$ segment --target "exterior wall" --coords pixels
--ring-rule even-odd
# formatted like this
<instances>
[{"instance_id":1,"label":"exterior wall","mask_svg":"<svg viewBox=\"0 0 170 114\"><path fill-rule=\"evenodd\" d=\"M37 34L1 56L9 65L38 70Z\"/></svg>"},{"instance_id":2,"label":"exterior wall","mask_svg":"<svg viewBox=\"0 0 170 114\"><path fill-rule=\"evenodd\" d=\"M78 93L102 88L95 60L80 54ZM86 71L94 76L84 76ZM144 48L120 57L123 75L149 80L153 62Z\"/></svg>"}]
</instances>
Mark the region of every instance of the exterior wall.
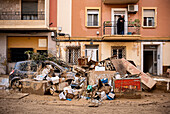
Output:
<instances>
[{"instance_id":1,"label":"exterior wall","mask_svg":"<svg viewBox=\"0 0 170 114\"><path fill-rule=\"evenodd\" d=\"M48 39L47 41L47 37L35 37L29 36L31 37L8 37L8 48L33 48L35 53L37 50L47 50L48 44L47 47L39 47L39 39L46 39L47 42L46 43L47 45Z\"/></svg>"},{"instance_id":2,"label":"exterior wall","mask_svg":"<svg viewBox=\"0 0 170 114\"><path fill-rule=\"evenodd\" d=\"M102 30L100 25L100 27L96 27L90 28L92 27L86 27L85 24L85 8L88 7L101 7L101 0L73 0L72 3L72 37L81 37L92 36L96 36L97 38L96 32L99 31L99 36L101 36Z\"/></svg>"},{"instance_id":3,"label":"exterior wall","mask_svg":"<svg viewBox=\"0 0 170 114\"><path fill-rule=\"evenodd\" d=\"M57 25L58 27L62 27L62 31L60 32L68 34L71 36L71 28L72 24L71 22L72 18L70 17L73 17L71 11L72 13L72 0L57 0Z\"/></svg>"},{"instance_id":4,"label":"exterior wall","mask_svg":"<svg viewBox=\"0 0 170 114\"><path fill-rule=\"evenodd\" d=\"M44 13L45 19L43 20L21 20L21 16L19 16L15 17L15 16L9 14L9 15L7 13L7 16L13 16L12 18L15 18L11 20L0 20L0 29L8 30L9 29L20 29L18 30L23 29L21 30L28 29L26 30L30 29L34 30L35 28L35 30L40 29L47 29L49 26L49 0L38 0L38 11L44 11ZM19 14L21 14L21 4L21 0L1 0L0 3L0 12L12 12L10 13L20 12Z\"/></svg>"},{"instance_id":5,"label":"exterior wall","mask_svg":"<svg viewBox=\"0 0 170 114\"><path fill-rule=\"evenodd\" d=\"M131 60L133 60L139 69L140 69L141 62L140 59L140 55L141 57L140 52L141 54L140 49L140 43L128 42L93 42L93 45L99 45L99 61L103 60L109 57L111 57L111 46L126 46L126 59ZM66 46L81 46L81 56L85 56L85 45L90 45L90 42L70 42L72 43L67 42L64 42L60 43L61 50L60 54L61 52L61 58L64 60L66 60Z\"/></svg>"},{"instance_id":6,"label":"exterior wall","mask_svg":"<svg viewBox=\"0 0 170 114\"><path fill-rule=\"evenodd\" d=\"M0 12L7 11L21 11L21 0L1 0L0 3ZM45 11L45 0L38 0L38 11Z\"/></svg>"},{"instance_id":7,"label":"exterior wall","mask_svg":"<svg viewBox=\"0 0 170 114\"><path fill-rule=\"evenodd\" d=\"M139 69L141 64L140 63L140 43L130 42L104 42L100 45L102 45L101 48L102 49L101 54L101 60L105 59L109 57L111 57L111 46L126 46L126 59L129 60L133 60Z\"/></svg>"},{"instance_id":8,"label":"exterior wall","mask_svg":"<svg viewBox=\"0 0 170 114\"><path fill-rule=\"evenodd\" d=\"M30 29L34 30L41 29L46 29L45 22L45 20L0 20L0 29L4 29L6 30L10 29L17 30L17 29L20 30L23 29L21 30L26 30Z\"/></svg>"},{"instance_id":9,"label":"exterior wall","mask_svg":"<svg viewBox=\"0 0 170 114\"><path fill-rule=\"evenodd\" d=\"M38 11L45 11L45 0L38 0Z\"/></svg>"},{"instance_id":10,"label":"exterior wall","mask_svg":"<svg viewBox=\"0 0 170 114\"><path fill-rule=\"evenodd\" d=\"M21 11L21 0L0 0L0 12L7 11Z\"/></svg>"},{"instance_id":11,"label":"exterior wall","mask_svg":"<svg viewBox=\"0 0 170 114\"><path fill-rule=\"evenodd\" d=\"M55 56L56 54L56 42L51 39L51 33L49 32L44 33L38 32L40 33L33 34L29 33L31 34L26 34L22 35L24 34L14 33L6 33L0 34L0 55L3 55L1 56L3 57L0 56L0 74L6 74L6 72L9 73L15 64L16 63L7 63L8 65L8 70L6 70L6 66L4 66L5 63L5 65L7 64L3 61L7 59L7 48L34 48L36 53L36 50L47 50L52 54ZM38 39L40 38L46 38L47 40L47 47L45 48L39 48L38 45ZM8 46L10 47L7 47L7 41L9 41ZM11 36L10 42L8 38L8 37L10 38Z\"/></svg>"},{"instance_id":12,"label":"exterior wall","mask_svg":"<svg viewBox=\"0 0 170 114\"><path fill-rule=\"evenodd\" d=\"M106 21L111 21L111 8L126 8L129 6L127 5L120 5L104 4L103 1L101 5L101 1L95 0L80 0L82 1L77 0L73 0L73 2L72 7L73 5L72 12L73 16L72 17L72 36L75 37L94 36L96 36L96 31L99 31L101 36L101 33L103 33L103 26L94 28L91 28L85 27L85 7L101 7L102 11L102 15L101 19L102 21L101 25L103 25L103 22ZM163 3L162 0L138 0L140 1L136 4L139 6L138 11L136 14L129 13L128 16L128 20L133 19L131 20L139 19L141 22L142 25L142 7L156 7L157 9L157 24L156 28L145 28L141 27L141 36L144 37L159 37L163 38L166 37L170 37L170 33L168 30L170 23L169 21L165 21L165 20L169 20L170 16L168 10L169 12L170 8L168 5L170 4L170 2L169 0L165 0Z\"/></svg>"},{"instance_id":13,"label":"exterior wall","mask_svg":"<svg viewBox=\"0 0 170 114\"><path fill-rule=\"evenodd\" d=\"M164 42L163 45L163 66L170 66L170 52L169 54L170 50L170 42Z\"/></svg>"},{"instance_id":14,"label":"exterior wall","mask_svg":"<svg viewBox=\"0 0 170 114\"><path fill-rule=\"evenodd\" d=\"M7 60L6 58L7 54L6 56L7 48L7 41L6 43L7 40L4 34L0 34L0 74L6 74L6 64Z\"/></svg>"},{"instance_id":15,"label":"exterior wall","mask_svg":"<svg viewBox=\"0 0 170 114\"><path fill-rule=\"evenodd\" d=\"M57 0L50 0L50 12L49 23L53 23L53 24L49 26L52 27L57 27Z\"/></svg>"},{"instance_id":16,"label":"exterior wall","mask_svg":"<svg viewBox=\"0 0 170 114\"><path fill-rule=\"evenodd\" d=\"M61 42L60 45L60 58L62 58L65 62L66 60L66 52L67 46L80 46L81 48L81 56L85 56L85 49L86 45L90 45L90 42L70 42L72 43L68 42ZM94 42L93 45L99 45L99 60L101 60L101 55L100 57L101 49L101 43L99 42Z\"/></svg>"},{"instance_id":17,"label":"exterior wall","mask_svg":"<svg viewBox=\"0 0 170 114\"><path fill-rule=\"evenodd\" d=\"M54 55L55 57L57 53L56 50L56 41L53 41L51 37L51 32L49 32L47 38L48 36L48 42L47 46L48 44L48 49L46 50L50 51L48 52Z\"/></svg>"},{"instance_id":18,"label":"exterior wall","mask_svg":"<svg viewBox=\"0 0 170 114\"><path fill-rule=\"evenodd\" d=\"M157 24L156 28L151 29L149 28L150 29L145 28L141 28L141 33L142 37L163 37L161 38L166 37L170 37L169 27L170 23L170 21L168 21L170 17L169 13L170 9L169 5L170 3L170 1L168 0L163 0L165 1L159 0L139 0L139 19L142 20L142 7L157 7Z\"/></svg>"}]
</instances>

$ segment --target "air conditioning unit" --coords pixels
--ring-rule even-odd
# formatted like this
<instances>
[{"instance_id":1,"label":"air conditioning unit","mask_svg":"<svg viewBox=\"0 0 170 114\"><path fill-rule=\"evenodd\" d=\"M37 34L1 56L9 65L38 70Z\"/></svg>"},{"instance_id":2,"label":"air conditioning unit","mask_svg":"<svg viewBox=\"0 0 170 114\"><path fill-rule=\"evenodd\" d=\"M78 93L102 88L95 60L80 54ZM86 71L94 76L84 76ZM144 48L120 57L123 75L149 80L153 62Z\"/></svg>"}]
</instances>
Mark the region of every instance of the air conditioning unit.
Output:
<instances>
[{"instance_id":1,"label":"air conditioning unit","mask_svg":"<svg viewBox=\"0 0 170 114\"><path fill-rule=\"evenodd\" d=\"M137 12L138 10L138 5L128 5L128 12Z\"/></svg>"}]
</instances>

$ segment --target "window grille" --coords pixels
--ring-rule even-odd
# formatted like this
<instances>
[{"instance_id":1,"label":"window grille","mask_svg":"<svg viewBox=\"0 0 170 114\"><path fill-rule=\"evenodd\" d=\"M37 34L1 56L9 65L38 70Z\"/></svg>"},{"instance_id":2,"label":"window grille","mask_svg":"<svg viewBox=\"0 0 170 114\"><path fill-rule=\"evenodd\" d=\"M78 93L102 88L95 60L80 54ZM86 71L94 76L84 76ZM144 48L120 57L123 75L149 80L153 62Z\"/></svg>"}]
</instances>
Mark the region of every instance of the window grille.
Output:
<instances>
[{"instance_id":1,"label":"window grille","mask_svg":"<svg viewBox=\"0 0 170 114\"><path fill-rule=\"evenodd\" d=\"M111 49L111 56L113 56L118 59L125 58L126 60L126 46L112 46Z\"/></svg>"},{"instance_id":2,"label":"window grille","mask_svg":"<svg viewBox=\"0 0 170 114\"><path fill-rule=\"evenodd\" d=\"M80 46L68 46L66 52L66 59L67 63L74 64L72 65L78 64L78 58L82 56L81 55Z\"/></svg>"}]
</instances>

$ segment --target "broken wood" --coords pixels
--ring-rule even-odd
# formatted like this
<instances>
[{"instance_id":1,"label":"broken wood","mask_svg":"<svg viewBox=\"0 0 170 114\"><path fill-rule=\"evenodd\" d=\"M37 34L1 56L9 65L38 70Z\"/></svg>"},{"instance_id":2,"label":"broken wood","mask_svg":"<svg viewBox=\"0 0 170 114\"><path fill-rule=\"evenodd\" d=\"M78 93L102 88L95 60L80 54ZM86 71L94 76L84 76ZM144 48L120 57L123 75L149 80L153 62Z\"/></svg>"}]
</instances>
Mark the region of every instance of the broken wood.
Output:
<instances>
[{"instance_id":1,"label":"broken wood","mask_svg":"<svg viewBox=\"0 0 170 114\"><path fill-rule=\"evenodd\" d=\"M123 64L127 71L131 73L132 75L135 74L140 74L141 80L142 83L150 89L152 89L152 88L156 83L156 81L155 81L149 76L140 70L138 69L133 65L129 62L123 58L121 59Z\"/></svg>"},{"instance_id":2,"label":"broken wood","mask_svg":"<svg viewBox=\"0 0 170 114\"><path fill-rule=\"evenodd\" d=\"M125 75L126 73L126 69L121 59L113 59L111 60L117 72L119 72L120 75Z\"/></svg>"},{"instance_id":3,"label":"broken wood","mask_svg":"<svg viewBox=\"0 0 170 114\"><path fill-rule=\"evenodd\" d=\"M9 94L11 95L4 97L7 99L21 99L29 95L29 93L15 93L13 94Z\"/></svg>"}]
</instances>

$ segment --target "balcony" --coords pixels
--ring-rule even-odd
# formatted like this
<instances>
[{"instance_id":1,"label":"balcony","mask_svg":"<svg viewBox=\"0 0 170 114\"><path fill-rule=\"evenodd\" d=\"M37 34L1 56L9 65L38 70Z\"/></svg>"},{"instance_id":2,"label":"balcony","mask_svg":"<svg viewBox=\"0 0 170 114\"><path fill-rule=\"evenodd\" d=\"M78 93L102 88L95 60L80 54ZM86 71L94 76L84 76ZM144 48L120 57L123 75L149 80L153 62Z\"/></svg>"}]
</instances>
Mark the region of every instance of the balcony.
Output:
<instances>
[{"instance_id":1,"label":"balcony","mask_svg":"<svg viewBox=\"0 0 170 114\"><path fill-rule=\"evenodd\" d=\"M46 28L45 23L45 15L44 11L34 12L28 12L22 13L19 11L17 11L13 12L9 11L7 12L0 12L0 29L27 29L41 29Z\"/></svg>"},{"instance_id":2,"label":"balcony","mask_svg":"<svg viewBox=\"0 0 170 114\"><path fill-rule=\"evenodd\" d=\"M3 0L1 4L0 13L0 30L47 30L49 27L49 0L11 0L13 1L9 0L10 1Z\"/></svg>"},{"instance_id":3,"label":"balcony","mask_svg":"<svg viewBox=\"0 0 170 114\"><path fill-rule=\"evenodd\" d=\"M12 12L8 11L9 12L0 12L0 20L44 20L45 18L45 13L44 15L45 12L44 11L34 12L30 12L28 11L24 13L19 12L21 11Z\"/></svg>"},{"instance_id":4,"label":"balcony","mask_svg":"<svg viewBox=\"0 0 170 114\"><path fill-rule=\"evenodd\" d=\"M140 0L104 0L102 1L106 4L135 4Z\"/></svg>"},{"instance_id":5,"label":"balcony","mask_svg":"<svg viewBox=\"0 0 170 114\"><path fill-rule=\"evenodd\" d=\"M105 40L107 39L111 40L109 39L120 40L136 40L140 39L140 24L133 23L129 22L124 22L124 27L122 28L119 26L118 28L117 23L116 21L105 21L103 24L103 35Z\"/></svg>"}]
</instances>

